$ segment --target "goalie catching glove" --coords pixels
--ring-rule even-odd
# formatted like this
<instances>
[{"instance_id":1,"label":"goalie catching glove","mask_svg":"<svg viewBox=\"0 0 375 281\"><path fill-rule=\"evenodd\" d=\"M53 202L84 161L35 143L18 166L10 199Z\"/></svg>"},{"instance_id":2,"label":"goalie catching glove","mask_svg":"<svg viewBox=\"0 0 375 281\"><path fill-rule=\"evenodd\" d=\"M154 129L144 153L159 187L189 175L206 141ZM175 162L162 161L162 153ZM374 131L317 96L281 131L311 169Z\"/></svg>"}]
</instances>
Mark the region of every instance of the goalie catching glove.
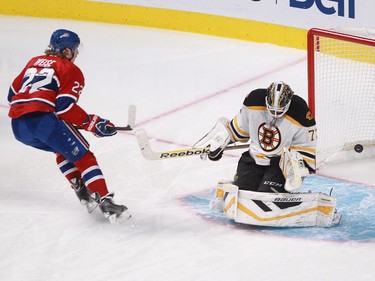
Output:
<instances>
[{"instance_id":1,"label":"goalie catching glove","mask_svg":"<svg viewBox=\"0 0 375 281\"><path fill-rule=\"evenodd\" d=\"M213 161L217 161L220 160L225 149L228 145L234 142L229 131L228 126L230 121L226 117L221 117L217 122L213 128L206 135L193 145L194 148L199 147L209 147L210 152L208 153L208 158ZM201 159L206 160L207 155L201 155Z\"/></svg>"},{"instance_id":2,"label":"goalie catching glove","mask_svg":"<svg viewBox=\"0 0 375 281\"><path fill-rule=\"evenodd\" d=\"M300 188L305 178L305 177L309 175L309 169L305 166L302 155L298 152L293 150L291 151L284 147L282 153L281 159L279 164L282 171L286 180L284 188L287 192L293 192Z\"/></svg>"},{"instance_id":3,"label":"goalie catching glove","mask_svg":"<svg viewBox=\"0 0 375 281\"><path fill-rule=\"evenodd\" d=\"M109 121L98 116L97 115L89 114L87 120L83 123L81 127L85 130L91 132L96 136L99 137L104 137L116 135L117 131L113 129L114 125L114 124Z\"/></svg>"}]
</instances>

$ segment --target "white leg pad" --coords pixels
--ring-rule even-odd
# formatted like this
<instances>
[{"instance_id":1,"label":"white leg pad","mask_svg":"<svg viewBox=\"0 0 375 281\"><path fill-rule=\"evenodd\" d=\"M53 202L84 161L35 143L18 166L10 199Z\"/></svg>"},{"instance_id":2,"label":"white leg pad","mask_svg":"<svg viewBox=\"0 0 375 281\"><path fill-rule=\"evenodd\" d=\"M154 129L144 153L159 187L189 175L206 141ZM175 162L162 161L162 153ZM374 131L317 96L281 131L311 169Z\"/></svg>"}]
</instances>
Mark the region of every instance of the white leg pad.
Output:
<instances>
[{"instance_id":1,"label":"white leg pad","mask_svg":"<svg viewBox=\"0 0 375 281\"><path fill-rule=\"evenodd\" d=\"M237 212L238 206L237 208L238 198L238 186L236 186L232 184L224 184L222 187L224 194L223 211L226 216L231 219L236 219L237 217Z\"/></svg>"},{"instance_id":2,"label":"white leg pad","mask_svg":"<svg viewBox=\"0 0 375 281\"><path fill-rule=\"evenodd\" d=\"M306 227L310 226L329 227L339 222L342 218L335 212L336 202L336 198L322 193L295 193L291 194L287 193L280 194L257 192L238 190L237 186L230 184L223 184L222 189L224 192L223 213L229 218L239 223L254 225L281 227Z\"/></svg>"},{"instance_id":3,"label":"white leg pad","mask_svg":"<svg viewBox=\"0 0 375 281\"><path fill-rule=\"evenodd\" d=\"M232 183L232 180L224 179L220 180L219 179L217 186L215 190L215 198L211 200L210 201L209 206L210 208L214 208L220 211L223 211L224 197L225 194L223 189L223 185L230 184Z\"/></svg>"}]
</instances>

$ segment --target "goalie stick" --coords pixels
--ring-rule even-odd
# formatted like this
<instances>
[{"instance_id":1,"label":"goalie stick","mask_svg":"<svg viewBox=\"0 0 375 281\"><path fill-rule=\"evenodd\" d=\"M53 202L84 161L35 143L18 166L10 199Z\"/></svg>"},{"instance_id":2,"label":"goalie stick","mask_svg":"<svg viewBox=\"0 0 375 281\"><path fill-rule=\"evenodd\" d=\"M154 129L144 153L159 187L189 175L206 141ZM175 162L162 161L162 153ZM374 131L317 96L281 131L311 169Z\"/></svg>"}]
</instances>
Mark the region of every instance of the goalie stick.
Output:
<instances>
[{"instance_id":1,"label":"goalie stick","mask_svg":"<svg viewBox=\"0 0 375 281\"><path fill-rule=\"evenodd\" d=\"M210 152L209 147L191 148L187 148L158 152L153 151L150 145L149 138L145 130L144 129L140 129L135 132L136 138L142 154L145 159L150 160L159 160L177 158L185 157L190 156L195 156L208 154ZM236 145L228 146L223 150L232 150L248 148L250 146L247 144L245 145Z\"/></svg>"}]
</instances>

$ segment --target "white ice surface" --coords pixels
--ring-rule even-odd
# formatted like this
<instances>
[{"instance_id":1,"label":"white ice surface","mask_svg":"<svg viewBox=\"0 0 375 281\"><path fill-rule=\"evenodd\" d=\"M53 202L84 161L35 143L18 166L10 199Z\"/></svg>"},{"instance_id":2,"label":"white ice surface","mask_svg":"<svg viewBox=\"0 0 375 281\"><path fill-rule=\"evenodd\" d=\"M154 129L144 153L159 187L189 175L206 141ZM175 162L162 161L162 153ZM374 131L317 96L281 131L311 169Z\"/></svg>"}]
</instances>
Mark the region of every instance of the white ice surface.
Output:
<instances>
[{"instance_id":1,"label":"white ice surface","mask_svg":"<svg viewBox=\"0 0 375 281\"><path fill-rule=\"evenodd\" d=\"M68 184L55 165L54 155L27 147L17 142L11 132L6 99L9 85L30 57L43 53L53 30L60 28L72 29L79 34L83 43L76 64L85 72L86 86L79 104L88 111L110 119L118 126L126 125L128 105L135 104L138 110L136 128L145 128L153 139L151 144L155 150L173 149L191 145L207 132L220 116L233 117L239 109L245 96L251 89L267 86L275 80L286 80L298 94L306 99L306 53L299 50L186 33L126 26L69 21L0 16L0 143L0 280L13 281L34 281L172 280L284 280L288 281L329 280L375 280L375 243L339 242L268 235L202 219L189 206L181 203L181 197L198 192L207 192L214 187L218 179L233 177L239 153L229 153L219 162L205 162L196 157L164 161L146 161L142 157L132 133L121 133L111 138L99 139L85 133L105 175L110 189L115 192L116 201L127 205L133 215L133 219L114 226L105 221L99 211L89 215L79 203ZM366 162L357 161L332 167L324 167L319 173L375 186L375 179L371 172L375 167L374 159Z\"/></svg>"}]
</instances>

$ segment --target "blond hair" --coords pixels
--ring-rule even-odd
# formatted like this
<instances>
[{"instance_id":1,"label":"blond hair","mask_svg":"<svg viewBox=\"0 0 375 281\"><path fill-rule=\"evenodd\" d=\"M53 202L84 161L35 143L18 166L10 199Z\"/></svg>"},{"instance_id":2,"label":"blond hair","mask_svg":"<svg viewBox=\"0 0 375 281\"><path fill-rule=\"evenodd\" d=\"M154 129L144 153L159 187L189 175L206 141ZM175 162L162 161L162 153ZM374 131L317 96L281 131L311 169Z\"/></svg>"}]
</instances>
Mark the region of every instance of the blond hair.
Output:
<instances>
[{"instance_id":1,"label":"blond hair","mask_svg":"<svg viewBox=\"0 0 375 281\"><path fill-rule=\"evenodd\" d=\"M65 58L66 60L66 52L65 48L62 52L56 52L52 50L49 47L43 52L47 55L51 55L61 57L61 58Z\"/></svg>"}]
</instances>

